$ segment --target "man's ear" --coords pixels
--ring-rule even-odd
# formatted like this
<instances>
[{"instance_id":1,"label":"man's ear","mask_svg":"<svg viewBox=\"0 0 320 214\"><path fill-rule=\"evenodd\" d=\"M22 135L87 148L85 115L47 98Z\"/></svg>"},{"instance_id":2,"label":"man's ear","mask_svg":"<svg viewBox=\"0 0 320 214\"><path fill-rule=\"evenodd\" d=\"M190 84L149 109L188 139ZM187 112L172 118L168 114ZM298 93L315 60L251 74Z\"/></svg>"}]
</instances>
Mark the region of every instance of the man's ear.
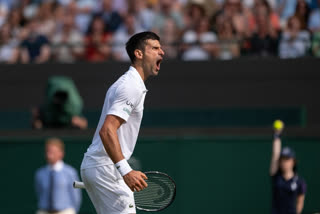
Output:
<instances>
[{"instance_id":1,"label":"man's ear","mask_svg":"<svg viewBox=\"0 0 320 214\"><path fill-rule=\"evenodd\" d=\"M136 58L138 59L142 59L143 56L143 52L141 50L137 49L134 51L134 53Z\"/></svg>"}]
</instances>

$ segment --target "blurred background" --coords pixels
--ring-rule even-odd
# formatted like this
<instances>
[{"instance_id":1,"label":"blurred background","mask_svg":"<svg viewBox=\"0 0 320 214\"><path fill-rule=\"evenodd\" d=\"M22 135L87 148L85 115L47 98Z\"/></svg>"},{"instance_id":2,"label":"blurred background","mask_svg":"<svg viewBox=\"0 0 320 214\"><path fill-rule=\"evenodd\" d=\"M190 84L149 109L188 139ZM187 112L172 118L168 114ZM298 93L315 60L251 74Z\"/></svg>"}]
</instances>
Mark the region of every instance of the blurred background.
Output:
<instances>
[{"instance_id":1,"label":"blurred background","mask_svg":"<svg viewBox=\"0 0 320 214\"><path fill-rule=\"evenodd\" d=\"M35 174L37 169L46 164L45 153L45 142L50 136L62 139L65 145L65 161L79 171L83 155L92 139L108 87L127 70L130 64L125 49L125 42L135 33L148 30L158 33L166 55L158 77L146 81L148 91L140 135L131 163L135 169L145 171L156 170L165 172L172 176L177 184L177 196L175 202L161 213L214 213L223 214L246 213L271 213L271 180L269 174L269 167L273 137L272 122L277 119L284 121L285 125L282 141L296 151L300 174L308 185L303 213L309 214L320 212L320 155L320 101L319 97L320 87L320 0L0 0L0 143L1 177L0 214L29 214L37 212L37 199L35 189ZM80 214L96 213L86 193L82 191Z\"/></svg>"}]
</instances>

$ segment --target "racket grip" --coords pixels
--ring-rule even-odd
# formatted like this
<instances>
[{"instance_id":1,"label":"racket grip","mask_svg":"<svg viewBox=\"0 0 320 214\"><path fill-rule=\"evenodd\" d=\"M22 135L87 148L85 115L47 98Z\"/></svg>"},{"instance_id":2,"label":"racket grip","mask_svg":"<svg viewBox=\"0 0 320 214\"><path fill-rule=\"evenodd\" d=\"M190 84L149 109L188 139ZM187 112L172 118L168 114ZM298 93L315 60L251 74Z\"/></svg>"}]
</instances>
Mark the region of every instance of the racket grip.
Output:
<instances>
[{"instance_id":1,"label":"racket grip","mask_svg":"<svg viewBox=\"0 0 320 214\"><path fill-rule=\"evenodd\" d=\"M83 182L78 181L74 181L73 184L73 188L76 188L85 189L85 186Z\"/></svg>"}]
</instances>

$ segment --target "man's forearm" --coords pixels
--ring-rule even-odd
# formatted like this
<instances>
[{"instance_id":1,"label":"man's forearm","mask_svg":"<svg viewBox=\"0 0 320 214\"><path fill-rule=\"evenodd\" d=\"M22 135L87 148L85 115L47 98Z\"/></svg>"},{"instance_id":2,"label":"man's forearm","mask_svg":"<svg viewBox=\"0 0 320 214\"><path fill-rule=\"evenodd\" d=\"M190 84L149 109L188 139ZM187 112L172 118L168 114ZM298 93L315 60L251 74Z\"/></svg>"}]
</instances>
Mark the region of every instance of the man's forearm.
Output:
<instances>
[{"instance_id":1,"label":"man's forearm","mask_svg":"<svg viewBox=\"0 0 320 214\"><path fill-rule=\"evenodd\" d=\"M99 133L101 139L103 143L105 149L109 156L113 162L114 163L116 163L124 159L124 157L121 148L117 133L117 130L107 129L106 130L102 129Z\"/></svg>"}]
</instances>

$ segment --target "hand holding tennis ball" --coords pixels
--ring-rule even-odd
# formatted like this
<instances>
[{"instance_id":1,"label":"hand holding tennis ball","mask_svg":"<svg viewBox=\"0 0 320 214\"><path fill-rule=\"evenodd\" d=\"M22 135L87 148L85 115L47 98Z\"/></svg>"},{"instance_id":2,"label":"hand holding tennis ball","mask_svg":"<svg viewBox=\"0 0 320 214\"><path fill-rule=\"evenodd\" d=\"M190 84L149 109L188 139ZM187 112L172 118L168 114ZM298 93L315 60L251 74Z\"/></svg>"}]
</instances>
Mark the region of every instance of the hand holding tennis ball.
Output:
<instances>
[{"instance_id":1,"label":"hand holding tennis ball","mask_svg":"<svg viewBox=\"0 0 320 214\"><path fill-rule=\"evenodd\" d=\"M282 131L284 127L284 123L280 120L275 120L273 124L273 127L276 132L281 132Z\"/></svg>"}]
</instances>

